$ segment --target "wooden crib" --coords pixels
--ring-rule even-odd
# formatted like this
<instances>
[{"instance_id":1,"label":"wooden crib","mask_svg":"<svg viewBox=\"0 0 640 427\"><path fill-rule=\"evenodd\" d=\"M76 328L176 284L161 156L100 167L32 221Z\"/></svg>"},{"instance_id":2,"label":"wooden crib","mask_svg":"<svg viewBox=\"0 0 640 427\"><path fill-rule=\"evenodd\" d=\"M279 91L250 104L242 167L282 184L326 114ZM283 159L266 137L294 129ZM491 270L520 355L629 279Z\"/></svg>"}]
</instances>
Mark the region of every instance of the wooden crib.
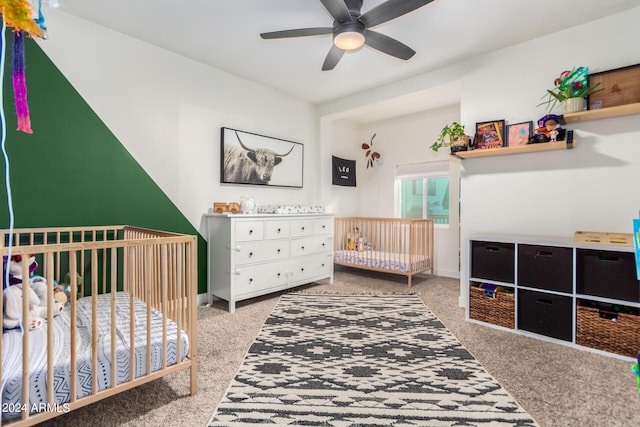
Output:
<instances>
[{"instance_id":1,"label":"wooden crib","mask_svg":"<svg viewBox=\"0 0 640 427\"><path fill-rule=\"evenodd\" d=\"M2 257L19 255L26 260L32 253L39 266L34 274L50 283L62 283L67 278L69 299L62 312L54 311L53 285L48 286L46 310L42 327L32 330L4 329L0 356L2 364L2 424L15 426L32 425L183 369L190 369L190 394L197 393L197 240L194 236L123 226L99 226L33 229L2 230ZM22 325L29 325L29 292L24 292L22 303ZM16 298L4 291L1 314L5 314L7 304L14 304ZM22 277L30 277L27 262L21 262Z\"/></svg>"},{"instance_id":2,"label":"wooden crib","mask_svg":"<svg viewBox=\"0 0 640 427\"><path fill-rule=\"evenodd\" d=\"M407 276L408 287L411 287L412 275L429 270L433 275L433 249L434 229L433 220L429 219L371 218L365 217L336 217L334 232L334 263L340 265Z\"/></svg>"}]
</instances>

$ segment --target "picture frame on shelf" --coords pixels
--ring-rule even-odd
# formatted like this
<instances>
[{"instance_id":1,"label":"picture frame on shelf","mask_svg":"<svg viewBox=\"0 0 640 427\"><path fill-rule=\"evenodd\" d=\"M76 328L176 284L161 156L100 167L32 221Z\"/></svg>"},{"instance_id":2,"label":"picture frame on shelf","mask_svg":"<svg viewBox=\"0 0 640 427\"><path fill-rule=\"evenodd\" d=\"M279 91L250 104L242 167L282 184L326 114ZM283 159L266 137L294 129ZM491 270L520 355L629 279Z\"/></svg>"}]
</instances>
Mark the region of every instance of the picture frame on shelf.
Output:
<instances>
[{"instance_id":1,"label":"picture frame on shelf","mask_svg":"<svg viewBox=\"0 0 640 427\"><path fill-rule=\"evenodd\" d=\"M220 182L224 184L243 184L303 188L303 172L304 146L300 143L239 130L225 127L221 127Z\"/></svg>"},{"instance_id":2,"label":"picture frame on shelf","mask_svg":"<svg viewBox=\"0 0 640 427\"><path fill-rule=\"evenodd\" d=\"M504 118L499 120L495 120L482 122L477 122L476 125L475 149L491 149L504 147L506 145L505 136L505 122Z\"/></svg>"},{"instance_id":3,"label":"picture frame on shelf","mask_svg":"<svg viewBox=\"0 0 640 427\"><path fill-rule=\"evenodd\" d=\"M505 146L509 147L528 144L533 132L533 121L527 121L519 123L511 124L507 125L506 140L506 144Z\"/></svg>"},{"instance_id":4,"label":"picture frame on shelf","mask_svg":"<svg viewBox=\"0 0 640 427\"><path fill-rule=\"evenodd\" d=\"M589 87L600 83L599 87L604 89L587 96L587 110L593 110L640 102L640 64L636 64L619 68L591 74L588 75L588 83Z\"/></svg>"}]
</instances>

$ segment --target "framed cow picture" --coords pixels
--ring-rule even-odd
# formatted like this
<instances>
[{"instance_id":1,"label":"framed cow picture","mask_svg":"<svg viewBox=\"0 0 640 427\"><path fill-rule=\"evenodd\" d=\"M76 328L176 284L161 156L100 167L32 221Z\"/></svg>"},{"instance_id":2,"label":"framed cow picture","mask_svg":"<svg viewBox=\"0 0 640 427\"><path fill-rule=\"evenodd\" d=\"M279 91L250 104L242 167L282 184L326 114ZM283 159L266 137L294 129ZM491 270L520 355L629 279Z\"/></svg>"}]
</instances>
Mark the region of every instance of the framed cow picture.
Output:
<instances>
[{"instance_id":1,"label":"framed cow picture","mask_svg":"<svg viewBox=\"0 0 640 427\"><path fill-rule=\"evenodd\" d=\"M266 136L230 128L221 127L221 183L236 184L245 184L290 187L302 188L303 184L303 144L291 141Z\"/></svg>"}]
</instances>

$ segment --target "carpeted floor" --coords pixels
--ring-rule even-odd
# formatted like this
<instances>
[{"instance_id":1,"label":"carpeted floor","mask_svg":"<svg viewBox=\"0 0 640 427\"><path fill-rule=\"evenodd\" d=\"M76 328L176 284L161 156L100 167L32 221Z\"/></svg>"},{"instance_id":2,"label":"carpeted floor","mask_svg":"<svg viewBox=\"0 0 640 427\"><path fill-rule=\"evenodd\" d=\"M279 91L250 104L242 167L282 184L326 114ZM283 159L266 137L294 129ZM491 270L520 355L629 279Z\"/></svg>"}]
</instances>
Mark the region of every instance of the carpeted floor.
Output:
<instances>
[{"instance_id":1,"label":"carpeted floor","mask_svg":"<svg viewBox=\"0 0 640 427\"><path fill-rule=\"evenodd\" d=\"M411 291L416 292L430 309L485 368L542 427L558 426L605 427L640 425L640 396L629 362L463 321L465 311L458 307L459 280L425 275L415 277ZM180 372L69 413L42 424L49 426L75 426L82 425L105 426L206 426L241 364L244 357L266 319L275 307L280 293L237 303L236 313L229 314L223 301L215 302L213 307L199 307L199 393L193 397L189 396L189 378L187 372ZM401 277L349 269L337 269L334 285L324 282L300 287L295 290L343 293L387 293L407 291L405 280Z\"/></svg>"}]
</instances>

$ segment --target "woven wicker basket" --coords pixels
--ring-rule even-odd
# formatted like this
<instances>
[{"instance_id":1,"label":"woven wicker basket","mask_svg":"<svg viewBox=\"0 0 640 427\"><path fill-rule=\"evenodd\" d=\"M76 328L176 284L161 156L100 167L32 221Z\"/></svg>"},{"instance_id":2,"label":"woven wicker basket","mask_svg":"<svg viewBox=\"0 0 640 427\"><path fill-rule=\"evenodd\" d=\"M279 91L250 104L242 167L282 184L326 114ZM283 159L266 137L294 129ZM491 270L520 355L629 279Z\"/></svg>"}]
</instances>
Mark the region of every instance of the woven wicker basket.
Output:
<instances>
[{"instance_id":1,"label":"woven wicker basket","mask_svg":"<svg viewBox=\"0 0 640 427\"><path fill-rule=\"evenodd\" d=\"M640 316L621 313L618 314L617 321L600 317L600 309L583 306L577 306L577 320L576 343L588 347L635 358L640 350Z\"/></svg>"},{"instance_id":2,"label":"woven wicker basket","mask_svg":"<svg viewBox=\"0 0 640 427\"><path fill-rule=\"evenodd\" d=\"M502 292L495 292L495 297L487 297L483 289L476 287L470 287L470 297L469 314L470 318L481 321L513 329L515 326L515 312L514 295Z\"/></svg>"}]
</instances>

